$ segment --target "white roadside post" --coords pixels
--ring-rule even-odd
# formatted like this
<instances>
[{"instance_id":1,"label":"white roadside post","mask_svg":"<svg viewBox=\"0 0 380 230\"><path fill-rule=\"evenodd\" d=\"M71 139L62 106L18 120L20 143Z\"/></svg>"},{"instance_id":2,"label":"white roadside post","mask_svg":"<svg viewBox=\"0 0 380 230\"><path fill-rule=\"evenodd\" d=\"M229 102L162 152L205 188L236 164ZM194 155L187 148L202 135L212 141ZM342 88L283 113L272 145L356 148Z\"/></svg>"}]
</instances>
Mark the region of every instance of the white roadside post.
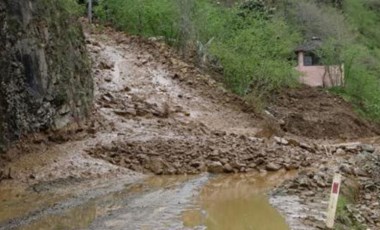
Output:
<instances>
[{"instance_id":1,"label":"white roadside post","mask_svg":"<svg viewBox=\"0 0 380 230\"><path fill-rule=\"evenodd\" d=\"M330 199L327 213L327 217L326 224L327 228L332 229L334 226L334 224L336 212L338 201L341 184L341 175L339 174L335 174L333 180L331 191Z\"/></svg>"},{"instance_id":2,"label":"white roadside post","mask_svg":"<svg viewBox=\"0 0 380 230\"><path fill-rule=\"evenodd\" d=\"M88 17L89 23L92 23L92 0L88 0Z\"/></svg>"}]
</instances>

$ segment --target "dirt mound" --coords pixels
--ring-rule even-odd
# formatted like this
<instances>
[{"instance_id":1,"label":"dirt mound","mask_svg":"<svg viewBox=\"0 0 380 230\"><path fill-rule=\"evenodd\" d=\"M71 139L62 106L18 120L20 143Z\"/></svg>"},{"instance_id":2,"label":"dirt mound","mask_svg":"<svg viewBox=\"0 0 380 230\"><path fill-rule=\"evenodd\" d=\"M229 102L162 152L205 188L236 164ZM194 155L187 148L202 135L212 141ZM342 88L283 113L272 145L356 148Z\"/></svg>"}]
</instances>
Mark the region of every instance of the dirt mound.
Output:
<instances>
[{"instance_id":1,"label":"dirt mound","mask_svg":"<svg viewBox=\"0 0 380 230\"><path fill-rule=\"evenodd\" d=\"M314 88L306 86L292 89L287 89L275 96L272 105L268 110L278 119L282 119L282 129L287 132L300 136L317 139L349 139L376 136L380 133L380 126L369 122L357 115L350 104L339 97L319 88Z\"/></svg>"},{"instance_id":2,"label":"dirt mound","mask_svg":"<svg viewBox=\"0 0 380 230\"><path fill-rule=\"evenodd\" d=\"M281 169L291 170L310 166L311 165L325 155L325 149L321 146L315 144L311 145L302 144L294 140L288 140L278 137L271 141L250 137L244 135L228 134L224 132L207 132L202 135L199 133L193 136L190 134L173 138L168 138L158 137L143 141L139 140L130 140L122 138L109 144L99 145L95 148L88 150L89 154L94 157L104 159L114 164L122 166L139 172L160 174L195 174L207 171L213 173L231 173L257 171L261 172L270 171L277 171Z\"/></svg>"}]
</instances>

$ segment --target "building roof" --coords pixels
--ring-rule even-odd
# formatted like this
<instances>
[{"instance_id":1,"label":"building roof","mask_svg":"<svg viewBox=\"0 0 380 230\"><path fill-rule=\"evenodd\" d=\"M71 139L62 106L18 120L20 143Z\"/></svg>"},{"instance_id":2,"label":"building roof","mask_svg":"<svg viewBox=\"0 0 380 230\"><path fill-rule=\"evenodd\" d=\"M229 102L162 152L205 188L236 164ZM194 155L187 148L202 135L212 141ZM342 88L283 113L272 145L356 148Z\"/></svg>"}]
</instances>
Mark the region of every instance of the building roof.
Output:
<instances>
[{"instance_id":1,"label":"building roof","mask_svg":"<svg viewBox=\"0 0 380 230\"><path fill-rule=\"evenodd\" d=\"M317 37L313 37L312 39L298 46L295 50L297 52L306 51L313 51L321 47L322 45L322 41L321 39Z\"/></svg>"}]
</instances>

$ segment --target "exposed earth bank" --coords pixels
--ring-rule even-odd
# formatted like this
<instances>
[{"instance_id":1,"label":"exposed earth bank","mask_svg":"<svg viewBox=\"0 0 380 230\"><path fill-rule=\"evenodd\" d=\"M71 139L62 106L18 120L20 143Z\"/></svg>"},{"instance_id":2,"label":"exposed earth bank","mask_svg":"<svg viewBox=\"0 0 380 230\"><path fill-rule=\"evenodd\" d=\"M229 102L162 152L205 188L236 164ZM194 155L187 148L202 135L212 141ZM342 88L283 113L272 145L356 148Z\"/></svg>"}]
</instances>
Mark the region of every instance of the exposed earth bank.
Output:
<instances>
[{"instance_id":1,"label":"exposed earth bank","mask_svg":"<svg viewBox=\"0 0 380 230\"><path fill-rule=\"evenodd\" d=\"M79 123L60 131L42 133L15 144L6 155L1 155L5 168L0 174L4 186L13 186L22 182L22 186L37 191L45 190L54 191L56 186L61 187L67 184L79 184L100 178L114 178L127 176L130 180L141 178L141 173L162 175L167 174L230 173L251 172L263 175L269 172L298 170L298 177L281 185L273 194L280 195L295 195L314 211L304 211L294 218L301 218L311 229L322 227L324 205L313 205L321 200L326 201L333 172L340 172L353 180L345 180L345 184L351 188L348 181L354 181L359 189L355 200L359 206L349 212L357 216L358 221L375 229L379 226L379 173L379 152L376 139L362 139L361 143L345 144L346 140L375 136L379 130L376 126L356 116L351 106L337 97L318 89L300 88L278 95L274 103L267 109L267 115L255 114L251 106L237 96L226 91L223 86L206 73L181 59L174 50L159 42L126 35L108 28L102 29L92 27L86 31L86 44L92 58L95 87L95 105L91 119L85 123ZM286 216L286 207L277 204ZM367 206L371 210L363 210L360 206Z\"/></svg>"}]
</instances>

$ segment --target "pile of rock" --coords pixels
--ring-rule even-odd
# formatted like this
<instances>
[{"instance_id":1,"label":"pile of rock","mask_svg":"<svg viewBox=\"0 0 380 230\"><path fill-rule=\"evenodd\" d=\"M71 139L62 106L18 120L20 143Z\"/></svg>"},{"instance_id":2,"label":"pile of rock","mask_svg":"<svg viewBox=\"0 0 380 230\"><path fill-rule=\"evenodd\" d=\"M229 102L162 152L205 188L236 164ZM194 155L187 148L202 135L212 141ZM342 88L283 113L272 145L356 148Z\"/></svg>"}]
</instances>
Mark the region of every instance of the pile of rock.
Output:
<instances>
[{"instance_id":1,"label":"pile of rock","mask_svg":"<svg viewBox=\"0 0 380 230\"><path fill-rule=\"evenodd\" d=\"M351 200L355 201L355 204L347 205L346 210L355 221L362 224L375 229L380 227L380 169L380 152L376 151L374 146L358 143L348 143L344 144L325 146L331 154L337 155L333 158L336 161L316 169L300 171L298 177L285 183L275 191L276 193L298 195L305 203L310 204L328 200L332 181L334 173L339 173L343 175L342 186L341 193ZM319 210L323 212L326 210Z\"/></svg>"},{"instance_id":2,"label":"pile of rock","mask_svg":"<svg viewBox=\"0 0 380 230\"><path fill-rule=\"evenodd\" d=\"M207 171L213 173L232 173L258 171L264 173L267 171L277 171L281 169L291 170L308 167L312 165L325 155L324 150L315 146L311 146L291 140L286 140L282 138L276 138L270 141L265 141L261 139L215 131L201 135L178 136L175 138L156 138L146 141L132 141L122 140L103 146L99 146L88 151L90 155L105 159L109 162L129 168L136 171L145 172L151 172L155 174L193 174Z\"/></svg>"}]
</instances>

